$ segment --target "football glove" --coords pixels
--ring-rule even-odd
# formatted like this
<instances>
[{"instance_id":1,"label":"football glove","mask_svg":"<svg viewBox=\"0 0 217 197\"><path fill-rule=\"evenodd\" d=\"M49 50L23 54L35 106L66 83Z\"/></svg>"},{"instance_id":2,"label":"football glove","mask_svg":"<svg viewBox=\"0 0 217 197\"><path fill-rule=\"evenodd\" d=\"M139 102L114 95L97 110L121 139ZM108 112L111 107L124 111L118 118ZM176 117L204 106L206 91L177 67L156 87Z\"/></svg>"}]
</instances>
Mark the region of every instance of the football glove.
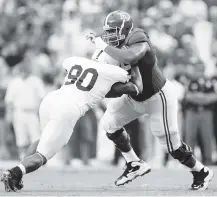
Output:
<instances>
[{"instance_id":1,"label":"football glove","mask_svg":"<svg viewBox=\"0 0 217 197\"><path fill-rule=\"evenodd\" d=\"M86 39L92 41L90 42L94 43L97 49L100 49L104 51L104 49L109 45L103 41L101 37L97 36L93 33L88 33L90 34L86 35Z\"/></svg>"},{"instance_id":2,"label":"football glove","mask_svg":"<svg viewBox=\"0 0 217 197\"><path fill-rule=\"evenodd\" d=\"M93 43L95 43L95 38L96 38L94 33L91 32L86 35L86 40L89 40Z\"/></svg>"}]
</instances>

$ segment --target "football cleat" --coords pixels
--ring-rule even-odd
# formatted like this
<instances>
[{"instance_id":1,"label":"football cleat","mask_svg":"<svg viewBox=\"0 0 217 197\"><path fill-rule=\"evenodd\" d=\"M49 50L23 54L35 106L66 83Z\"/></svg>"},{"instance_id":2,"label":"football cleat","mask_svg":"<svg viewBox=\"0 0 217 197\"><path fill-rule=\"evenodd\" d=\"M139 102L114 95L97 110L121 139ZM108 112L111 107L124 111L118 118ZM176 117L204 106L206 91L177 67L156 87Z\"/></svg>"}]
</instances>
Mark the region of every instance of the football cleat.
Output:
<instances>
[{"instance_id":1,"label":"football cleat","mask_svg":"<svg viewBox=\"0 0 217 197\"><path fill-rule=\"evenodd\" d=\"M193 174L193 182L191 186L191 189L194 190L199 190L203 191L207 189L208 187L209 182L213 179L214 175L213 171L208 168L209 167L205 167L199 172L194 171L190 172Z\"/></svg>"},{"instance_id":2,"label":"football cleat","mask_svg":"<svg viewBox=\"0 0 217 197\"><path fill-rule=\"evenodd\" d=\"M22 177L18 177L15 172L14 174L13 172L9 170L4 172L3 172L0 179L4 184L5 186L5 190L6 192L10 192L12 191L17 192L17 191L22 189L23 187Z\"/></svg>"},{"instance_id":3,"label":"football cleat","mask_svg":"<svg viewBox=\"0 0 217 197\"><path fill-rule=\"evenodd\" d=\"M129 182L130 182L136 178L140 176L142 176L150 172L151 170L151 169L148 164L141 160L139 161L135 161L127 163L123 174L115 181L115 185L118 186L123 185Z\"/></svg>"}]
</instances>

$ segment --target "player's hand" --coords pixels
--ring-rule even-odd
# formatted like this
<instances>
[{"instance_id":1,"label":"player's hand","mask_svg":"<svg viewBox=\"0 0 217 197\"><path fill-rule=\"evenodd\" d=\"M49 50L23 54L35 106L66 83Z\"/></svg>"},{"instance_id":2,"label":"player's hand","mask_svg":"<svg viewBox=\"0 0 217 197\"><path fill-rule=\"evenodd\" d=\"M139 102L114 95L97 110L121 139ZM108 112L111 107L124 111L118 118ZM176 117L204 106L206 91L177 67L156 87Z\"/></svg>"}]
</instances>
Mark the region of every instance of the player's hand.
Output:
<instances>
[{"instance_id":1,"label":"player's hand","mask_svg":"<svg viewBox=\"0 0 217 197\"><path fill-rule=\"evenodd\" d=\"M107 43L104 42L100 36L100 34L98 35L95 34L91 32L92 33L90 33L86 35L86 39L91 41L91 42L95 44L96 48L99 49L103 50L108 46Z\"/></svg>"},{"instance_id":2,"label":"player's hand","mask_svg":"<svg viewBox=\"0 0 217 197\"><path fill-rule=\"evenodd\" d=\"M86 35L86 40L89 40L93 43L95 43L95 39L96 37L94 33L91 32Z\"/></svg>"}]
</instances>

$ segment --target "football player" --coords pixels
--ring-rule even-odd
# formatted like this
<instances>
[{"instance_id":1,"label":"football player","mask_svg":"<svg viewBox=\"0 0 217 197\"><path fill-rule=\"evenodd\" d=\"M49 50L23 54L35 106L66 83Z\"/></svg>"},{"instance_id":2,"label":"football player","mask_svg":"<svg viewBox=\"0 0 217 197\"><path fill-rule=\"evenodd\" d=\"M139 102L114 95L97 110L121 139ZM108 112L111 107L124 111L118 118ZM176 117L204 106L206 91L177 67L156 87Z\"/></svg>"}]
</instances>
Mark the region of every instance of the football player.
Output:
<instances>
[{"instance_id":1,"label":"football player","mask_svg":"<svg viewBox=\"0 0 217 197\"><path fill-rule=\"evenodd\" d=\"M127 93L131 95L137 95L139 90L135 84L129 81L129 74L123 69L113 64L119 65L119 62L109 57L106 53L97 52L93 55L95 60L100 60L101 56L108 64L104 64L84 58L78 57L71 57L64 60L63 65L64 68L67 72L64 83L61 88L50 93L44 98L40 106L39 113L42 132L40 139L31 146L27 156L23 159L19 165L2 173L1 180L4 183L6 192L21 190L23 186L22 179L23 175L34 171L41 167L59 151L69 140L77 120L102 100L106 95L110 91L111 87L119 91L123 90L123 93Z\"/></svg>"},{"instance_id":2,"label":"football player","mask_svg":"<svg viewBox=\"0 0 217 197\"><path fill-rule=\"evenodd\" d=\"M163 75L158 66L157 58L148 36L142 29L134 28L132 18L128 13L119 10L109 13L105 19L103 28L105 33L101 36L96 36L92 33L87 36L95 43L96 47L100 49L112 57L120 62L129 69L129 64L133 68L138 67L142 80L143 92L136 96L131 96L125 95L113 100L108 104L107 109L101 121L101 123L106 131L109 139L113 141L115 145L119 148L126 161L126 168L122 175L115 181L115 185L122 185L131 181L138 177L150 172L150 168L148 164L138 158L131 146L129 136L123 126L144 114L148 115L153 135L157 137L164 149L168 151L172 157L190 169L193 175L193 182L191 186L192 190L203 190L207 189L209 181L213 179L213 171L208 168L195 158L190 147L181 140L179 134L177 121L178 105L177 98L174 94L175 90L171 82ZM116 92L112 89L111 95L115 96Z\"/></svg>"}]
</instances>

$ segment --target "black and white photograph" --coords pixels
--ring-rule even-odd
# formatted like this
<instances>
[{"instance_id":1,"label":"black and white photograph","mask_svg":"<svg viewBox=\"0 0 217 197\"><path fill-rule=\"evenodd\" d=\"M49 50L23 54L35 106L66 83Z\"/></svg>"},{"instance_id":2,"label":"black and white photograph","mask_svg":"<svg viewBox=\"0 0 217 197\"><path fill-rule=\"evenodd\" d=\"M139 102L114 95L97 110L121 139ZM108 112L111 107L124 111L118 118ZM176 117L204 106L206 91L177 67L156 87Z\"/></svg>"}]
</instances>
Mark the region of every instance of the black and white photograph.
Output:
<instances>
[{"instance_id":1,"label":"black and white photograph","mask_svg":"<svg viewBox=\"0 0 217 197\"><path fill-rule=\"evenodd\" d=\"M15 196L53 197L70 196L125 196L217 196L217 0L0 0L0 197Z\"/></svg>"}]
</instances>

